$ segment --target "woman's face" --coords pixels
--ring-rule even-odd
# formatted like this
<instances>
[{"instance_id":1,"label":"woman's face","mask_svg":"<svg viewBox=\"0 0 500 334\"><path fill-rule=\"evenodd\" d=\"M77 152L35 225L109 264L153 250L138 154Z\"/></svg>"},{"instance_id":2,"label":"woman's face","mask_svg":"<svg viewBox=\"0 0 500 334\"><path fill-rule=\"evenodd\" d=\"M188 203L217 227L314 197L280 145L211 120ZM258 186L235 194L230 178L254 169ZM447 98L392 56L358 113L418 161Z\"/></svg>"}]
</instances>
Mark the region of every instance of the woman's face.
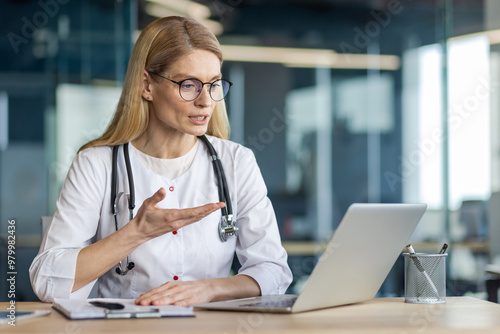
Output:
<instances>
[{"instance_id":1,"label":"woman's face","mask_svg":"<svg viewBox=\"0 0 500 334\"><path fill-rule=\"evenodd\" d=\"M155 127L159 127L168 134L186 134L198 136L204 134L207 130L208 124L212 115L216 102L212 100L209 93L210 85L204 85L201 93L194 101L186 101L179 95L179 85L163 78L158 81L149 80L150 84L151 94L146 94L151 96L151 121ZM194 50L193 52L183 57L170 66L170 70L166 73L159 73L167 78L179 82L183 80L195 78L204 83L211 82L221 78L220 66L221 66L219 58L211 52L204 50Z\"/></svg>"}]
</instances>

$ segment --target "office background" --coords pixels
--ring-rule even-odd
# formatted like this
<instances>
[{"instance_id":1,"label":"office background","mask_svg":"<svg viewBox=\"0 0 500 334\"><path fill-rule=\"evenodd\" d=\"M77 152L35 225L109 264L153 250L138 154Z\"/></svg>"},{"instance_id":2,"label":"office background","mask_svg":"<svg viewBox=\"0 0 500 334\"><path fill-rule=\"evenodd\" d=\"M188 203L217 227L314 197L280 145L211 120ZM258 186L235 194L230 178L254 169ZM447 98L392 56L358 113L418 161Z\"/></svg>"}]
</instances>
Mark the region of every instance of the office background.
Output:
<instances>
[{"instance_id":1,"label":"office background","mask_svg":"<svg viewBox=\"0 0 500 334\"><path fill-rule=\"evenodd\" d=\"M172 15L191 16L203 22L219 37L225 56L223 75L235 84L226 100L232 128L231 139L254 150L276 210L282 238L291 249L289 262L295 277L289 292L297 292L351 202L425 202L430 207L412 238L419 251L437 252L444 241L449 242L448 294L485 297L485 264L499 261L500 197L500 113L500 1L490 0L215 0L100 0L2 0L0 15L0 203L0 301L7 301L7 241L9 221L15 221L16 300L37 300L29 284L28 269L41 241L40 216L52 215L65 175L79 146L102 133L116 105L131 49L139 31L157 17ZM402 264L399 260L378 294L382 296L399 296L403 294Z\"/></svg>"}]
</instances>

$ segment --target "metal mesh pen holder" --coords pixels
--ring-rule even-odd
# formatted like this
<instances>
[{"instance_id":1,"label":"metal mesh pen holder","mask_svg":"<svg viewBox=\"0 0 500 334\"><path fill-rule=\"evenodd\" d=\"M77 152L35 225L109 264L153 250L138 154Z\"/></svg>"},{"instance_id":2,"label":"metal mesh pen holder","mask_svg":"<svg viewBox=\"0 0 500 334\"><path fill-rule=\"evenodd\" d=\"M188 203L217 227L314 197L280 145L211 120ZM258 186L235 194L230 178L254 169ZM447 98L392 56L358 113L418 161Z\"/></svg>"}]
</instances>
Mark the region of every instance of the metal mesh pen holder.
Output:
<instances>
[{"instance_id":1,"label":"metal mesh pen holder","mask_svg":"<svg viewBox=\"0 0 500 334\"><path fill-rule=\"evenodd\" d=\"M424 254L420 253L414 254L404 253L405 263L405 269L404 273L405 281L405 302L410 303L444 303L446 295L446 258L447 254Z\"/></svg>"}]
</instances>

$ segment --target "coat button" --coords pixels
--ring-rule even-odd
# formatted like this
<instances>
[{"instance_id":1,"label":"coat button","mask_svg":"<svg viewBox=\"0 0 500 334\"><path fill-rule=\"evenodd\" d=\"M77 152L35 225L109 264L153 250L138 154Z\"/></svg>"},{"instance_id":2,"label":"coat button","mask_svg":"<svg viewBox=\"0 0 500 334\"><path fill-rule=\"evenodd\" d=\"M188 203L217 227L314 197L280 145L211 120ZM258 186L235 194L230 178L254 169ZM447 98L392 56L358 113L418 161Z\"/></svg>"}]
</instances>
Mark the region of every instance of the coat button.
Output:
<instances>
[{"instance_id":1,"label":"coat button","mask_svg":"<svg viewBox=\"0 0 500 334\"><path fill-rule=\"evenodd\" d=\"M174 187L172 186L170 186L169 189L170 192L173 192L174 191Z\"/></svg>"},{"instance_id":2,"label":"coat button","mask_svg":"<svg viewBox=\"0 0 500 334\"><path fill-rule=\"evenodd\" d=\"M174 276L173 278L176 282L179 278L178 276Z\"/></svg>"},{"instance_id":3,"label":"coat button","mask_svg":"<svg viewBox=\"0 0 500 334\"><path fill-rule=\"evenodd\" d=\"M177 231L173 231L172 234L177 235L178 232Z\"/></svg>"}]
</instances>

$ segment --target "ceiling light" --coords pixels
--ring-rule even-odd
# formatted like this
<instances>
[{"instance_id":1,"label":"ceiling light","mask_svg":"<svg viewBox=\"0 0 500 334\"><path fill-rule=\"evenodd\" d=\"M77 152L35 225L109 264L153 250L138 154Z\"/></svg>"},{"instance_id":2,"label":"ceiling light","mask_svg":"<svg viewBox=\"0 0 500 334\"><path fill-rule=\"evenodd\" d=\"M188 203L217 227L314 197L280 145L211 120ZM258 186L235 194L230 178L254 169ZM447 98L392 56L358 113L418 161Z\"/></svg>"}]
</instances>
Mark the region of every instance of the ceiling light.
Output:
<instances>
[{"instance_id":1,"label":"ceiling light","mask_svg":"<svg viewBox=\"0 0 500 334\"><path fill-rule=\"evenodd\" d=\"M393 55L375 55L338 53L332 50L322 49L289 48L273 47L253 46L231 45L221 45L225 61L257 62L274 63L279 63L288 67L311 68L325 67L329 68L350 69L367 69L396 70L400 68L400 57Z\"/></svg>"},{"instance_id":2,"label":"ceiling light","mask_svg":"<svg viewBox=\"0 0 500 334\"><path fill-rule=\"evenodd\" d=\"M152 3L170 10L177 13L181 15L185 15L199 20L208 19L211 15L210 8L201 4L197 3L193 1L185 0L146 0L146 2Z\"/></svg>"},{"instance_id":3,"label":"ceiling light","mask_svg":"<svg viewBox=\"0 0 500 334\"><path fill-rule=\"evenodd\" d=\"M483 36L487 37L489 41L490 45L499 44L500 44L500 29L495 30L483 31L480 32L468 34L464 35L456 36L449 38L450 41L476 37Z\"/></svg>"},{"instance_id":4,"label":"ceiling light","mask_svg":"<svg viewBox=\"0 0 500 334\"><path fill-rule=\"evenodd\" d=\"M145 13L151 16L159 18L170 16L191 16L181 12L179 12L172 8L157 4L152 3L154 1L149 1L152 2L145 5L144 9ZM212 20L200 18L192 17L209 29L213 34L218 35L222 34L223 30L223 26L218 22Z\"/></svg>"}]
</instances>

